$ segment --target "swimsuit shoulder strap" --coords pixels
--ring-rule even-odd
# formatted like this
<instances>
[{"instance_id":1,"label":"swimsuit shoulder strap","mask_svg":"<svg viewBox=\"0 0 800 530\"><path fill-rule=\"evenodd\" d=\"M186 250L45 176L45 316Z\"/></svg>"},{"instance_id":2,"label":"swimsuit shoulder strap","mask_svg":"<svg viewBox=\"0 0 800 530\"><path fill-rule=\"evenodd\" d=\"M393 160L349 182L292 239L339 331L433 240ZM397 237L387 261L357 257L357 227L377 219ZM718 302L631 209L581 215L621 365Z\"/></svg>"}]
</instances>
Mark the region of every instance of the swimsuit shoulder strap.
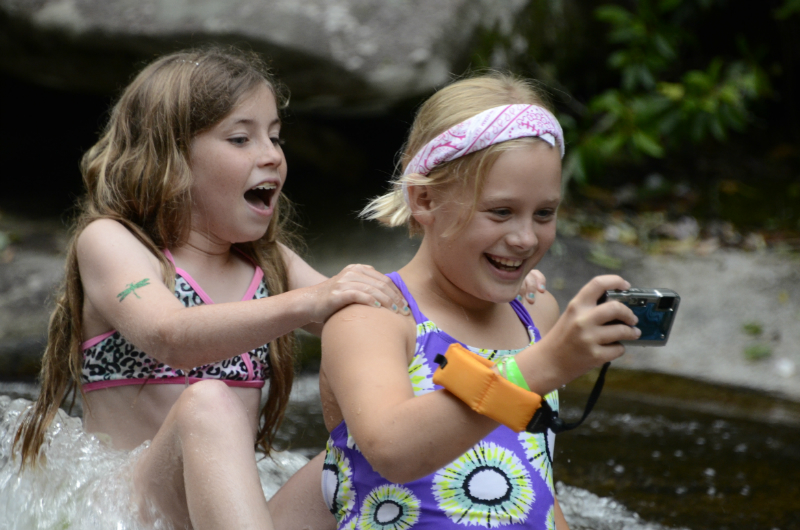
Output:
<instances>
[{"instance_id":1,"label":"swimsuit shoulder strap","mask_svg":"<svg viewBox=\"0 0 800 530\"><path fill-rule=\"evenodd\" d=\"M510 302L510 304L521 321L529 327L535 327L529 312L528 312L521 301L516 298Z\"/></svg>"},{"instance_id":2,"label":"swimsuit shoulder strap","mask_svg":"<svg viewBox=\"0 0 800 530\"><path fill-rule=\"evenodd\" d=\"M425 322L428 320L421 312L414 298L409 291L406 285L400 276L398 272L393 272L386 275L395 283L395 284L401 292L408 303L409 308L413 315L417 324Z\"/></svg>"}]
</instances>

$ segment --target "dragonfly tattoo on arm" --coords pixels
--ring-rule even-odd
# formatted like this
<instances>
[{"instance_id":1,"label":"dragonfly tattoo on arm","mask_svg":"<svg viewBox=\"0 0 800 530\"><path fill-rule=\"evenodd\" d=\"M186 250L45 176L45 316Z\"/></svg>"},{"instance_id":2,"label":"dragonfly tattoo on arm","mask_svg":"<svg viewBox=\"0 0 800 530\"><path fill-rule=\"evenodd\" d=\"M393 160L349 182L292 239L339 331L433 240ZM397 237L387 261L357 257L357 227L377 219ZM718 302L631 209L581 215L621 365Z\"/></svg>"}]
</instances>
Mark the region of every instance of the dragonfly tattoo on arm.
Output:
<instances>
[{"instance_id":1,"label":"dragonfly tattoo on arm","mask_svg":"<svg viewBox=\"0 0 800 530\"><path fill-rule=\"evenodd\" d=\"M133 294L137 298L141 298L136 292L136 290L148 285L149 285L149 278L146 278L138 282L128 284L126 289L119 293L117 297L121 303L128 295Z\"/></svg>"}]
</instances>

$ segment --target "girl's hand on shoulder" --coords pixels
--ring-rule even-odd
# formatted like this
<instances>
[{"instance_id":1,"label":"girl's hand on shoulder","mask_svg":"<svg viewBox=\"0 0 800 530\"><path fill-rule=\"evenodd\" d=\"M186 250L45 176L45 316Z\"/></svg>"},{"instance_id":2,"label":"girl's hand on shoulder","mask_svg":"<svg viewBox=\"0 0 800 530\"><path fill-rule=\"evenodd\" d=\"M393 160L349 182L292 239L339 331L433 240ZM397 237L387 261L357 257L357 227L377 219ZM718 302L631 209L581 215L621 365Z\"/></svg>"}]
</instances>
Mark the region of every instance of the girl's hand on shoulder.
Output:
<instances>
[{"instance_id":1,"label":"girl's hand on shoulder","mask_svg":"<svg viewBox=\"0 0 800 530\"><path fill-rule=\"evenodd\" d=\"M546 279L543 273L536 269L532 269L527 275L524 280L519 292L518 298L523 299L532 305L536 302L536 293L544 293L546 290Z\"/></svg>"},{"instance_id":2,"label":"girl's hand on shoulder","mask_svg":"<svg viewBox=\"0 0 800 530\"><path fill-rule=\"evenodd\" d=\"M336 275L310 288L315 301L312 317L312 322L324 322L339 309L351 304L359 304L377 307L385 307L395 312L405 315L409 315L410 311L402 294L389 277L375 270L372 266L359 264L350 264Z\"/></svg>"},{"instance_id":3,"label":"girl's hand on shoulder","mask_svg":"<svg viewBox=\"0 0 800 530\"><path fill-rule=\"evenodd\" d=\"M619 302L613 301L597 305L598 301L607 290L622 289L630 289L630 284L621 277L614 275L597 276L586 284L570 302L545 340L554 347L551 361L557 365L557 369L564 379L562 385L589 370L624 355L625 347L618 341L627 340L636 340L642 332L634 326L639 320L628 307ZM611 324L614 320L621 322Z\"/></svg>"}]
</instances>

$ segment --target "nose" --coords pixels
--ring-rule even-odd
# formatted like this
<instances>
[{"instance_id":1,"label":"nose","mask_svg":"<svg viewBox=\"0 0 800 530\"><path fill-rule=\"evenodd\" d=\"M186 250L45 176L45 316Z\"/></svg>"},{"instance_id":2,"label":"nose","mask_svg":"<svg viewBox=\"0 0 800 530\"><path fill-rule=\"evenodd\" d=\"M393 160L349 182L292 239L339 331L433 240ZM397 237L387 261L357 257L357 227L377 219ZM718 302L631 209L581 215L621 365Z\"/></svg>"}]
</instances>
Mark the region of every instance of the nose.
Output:
<instances>
[{"instance_id":1,"label":"nose","mask_svg":"<svg viewBox=\"0 0 800 530\"><path fill-rule=\"evenodd\" d=\"M257 164L264 167L269 166L273 166L277 167L281 165L284 159L282 150L279 145L276 145L272 140L268 138L259 149L258 154Z\"/></svg>"},{"instance_id":2,"label":"nose","mask_svg":"<svg viewBox=\"0 0 800 530\"><path fill-rule=\"evenodd\" d=\"M530 219L522 220L515 226L513 231L507 236L507 241L510 246L523 250L528 250L535 247L538 243L538 237L536 233L534 221Z\"/></svg>"}]
</instances>

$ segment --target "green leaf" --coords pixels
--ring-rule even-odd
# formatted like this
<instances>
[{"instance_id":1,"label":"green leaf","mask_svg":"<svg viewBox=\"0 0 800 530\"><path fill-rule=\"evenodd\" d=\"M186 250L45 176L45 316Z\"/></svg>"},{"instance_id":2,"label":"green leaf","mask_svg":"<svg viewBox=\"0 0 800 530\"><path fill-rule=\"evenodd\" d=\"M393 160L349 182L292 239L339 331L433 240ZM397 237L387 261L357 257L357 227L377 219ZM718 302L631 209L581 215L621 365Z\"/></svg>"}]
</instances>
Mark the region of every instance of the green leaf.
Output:
<instances>
[{"instance_id":1,"label":"green leaf","mask_svg":"<svg viewBox=\"0 0 800 530\"><path fill-rule=\"evenodd\" d=\"M606 136L598 137L597 142L597 148L600 154L607 158L611 158L621 150L627 140L627 136L622 131Z\"/></svg>"},{"instance_id":2,"label":"green leaf","mask_svg":"<svg viewBox=\"0 0 800 530\"><path fill-rule=\"evenodd\" d=\"M617 25L623 25L629 23L632 18L632 14L627 10L620 6L612 5L607 5L596 8L595 12L595 17L601 21Z\"/></svg>"},{"instance_id":3,"label":"green leaf","mask_svg":"<svg viewBox=\"0 0 800 530\"><path fill-rule=\"evenodd\" d=\"M763 332L763 326L761 322L753 321L744 323L741 328L743 333L755 337L760 336Z\"/></svg>"},{"instance_id":4,"label":"green leaf","mask_svg":"<svg viewBox=\"0 0 800 530\"><path fill-rule=\"evenodd\" d=\"M642 86L647 89L651 89L656 86L656 82L654 77L650 70L646 66L642 65L637 69L638 73L638 77L640 81Z\"/></svg>"},{"instance_id":5,"label":"green leaf","mask_svg":"<svg viewBox=\"0 0 800 530\"><path fill-rule=\"evenodd\" d=\"M682 114L679 108L672 108L662 116L658 124L658 129L660 134L665 137L669 137L678 127L682 119Z\"/></svg>"},{"instance_id":6,"label":"green leaf","mask_svg":"<svg viewBox=\"0 0 800 530\"><path fill-rule=\"evenodd\" d=\"M683 75L683 82L687 89L696 93L699 92L707 92L714 86L714 80L710 78L706 72L696 70L692 70Z\"/></svg>"},{"instance_id":7,"label":"green leaf","mask_svg":"<svg viewBox=\"0 0 800 530\"><path fill-rule=\"evenodd\" d=\"M771 357L772 353L771 347L769 345L761 343L756 343L746 347L743 353L745 358L750 361L759 361Z\"/></svg>"},{"instance_id":8,"label":"green leaf","mask_svg":"<svg viewBox=\"0 0 800 530\"><path fill-rule=\"evenodd\" d=\"M568 151L564 165L563 176L565 185L568 180L573 179L580 184L585 184L588 182L586 169L584 163L582 153L582 149L580 146Z\"/></svg>"},{"instance_id":9,"label":"green leaf","mask_svg":"<svg viewBox=\"0 0 800 530\"><path fill-rule=\"evenodd\" d=\"M611 270L617 270L621 269L624 263L623 260L608 253L607 249L603 246L599 245L592 248L587 258L589 262L596 264Z\"/></svg>"},{"instance_id":10,"label":"green leaf","mask_svg":"<svg viewBox=\"0 0 800 530\"><path fill-rule=\"evenodd\" d=\"M656 34L653 39L653 43L656 49L660 55L666 59L673 59L676 55L674 48L672 47L664 36L660 34Z\"/></svg>"},{"instance_id":11,"label":"green leaf","mask_svg":"<svg viewBox=\"0 0 800 530\"><path fill-rule=\"evenodd\" d=\"M679 83L674 83L660 82L657 88L660 93L671 100L678 101L684 98L685 94L685 89L683 85Z\"/></svg>"},{"instance_id":12,"label":"green leaf","mask_svg":"<svg viewBox=\"0 0 800 530\"><path fill-rule=\"evenodd\" d=\"M672 102L666 98L658 94L649 94L644 96L638 97L633 100L630 107L634 113L636 123L642 123L651 122L657 120L659 116L669 108Z\"/></svg>"},{"instance_id":13,"label":"green leaf","mask_svg":"<svg viewBox=\"0 0 800 530\"><path fill-rule=\"evenodd\" d=\"M697 143L701 142L704 139L705 135L707 116L709 115L702 113L696 113L693 117L691 121L691 137L694 142Z\"/></svg>"},{"instance_id":14,"label":"green leaf","mask_svg":"<svg viewBox=\"0 0 800 530\"><path fill-rule=\"evenodd\" d=\"M608 65L613 69L621 69L627 64L628 60L628 55L626 51L621 50L613 53L609 56L608 61Z\"/></svg>"},{"instance_id":15,"label":"green leaf","mask_svg":"<svg viewBox=\"0 0 800 530\"><path fill-rule=\"evenodd\" d=\"M660 13L666 13L672 11L678 7L682 4L684 0L660 0L658 6Z\"/></svg>"},{"instance_id":16,"label":"green leaf","mask_svg":"<svg viewBox=\"0 0 800 530\"><path fill-rule=\"evenodd\" d=\"M721 142L726 139L726 134L725 129L722 124L718 116L712 115L710 119L710 129L712 134L717 140Z\"/></svg>"},{"instance_id":17,"label":"green leaf","mask_svg":"<svg viewBox=\"0 0 800 530\"><path fill-rule=\"evenodd\" d=\"M797 13L800 13L800 0L786 0L783 6L774 11L774 15L776 19L780 20L784 20Z\"/></svg>"},{"instance_id":18,"label":"green leaf","mask_svg":"<svg viewBox=\"0 0 800 530\"><path fill-rule=\"evenodd\" d=\"M641 151L648 155L656 158L660 158L664 156L664 149L656 139L650 135L647 134L642 131L636 131L632 137L633 144Z\"/></svg>"}]
</instances>

